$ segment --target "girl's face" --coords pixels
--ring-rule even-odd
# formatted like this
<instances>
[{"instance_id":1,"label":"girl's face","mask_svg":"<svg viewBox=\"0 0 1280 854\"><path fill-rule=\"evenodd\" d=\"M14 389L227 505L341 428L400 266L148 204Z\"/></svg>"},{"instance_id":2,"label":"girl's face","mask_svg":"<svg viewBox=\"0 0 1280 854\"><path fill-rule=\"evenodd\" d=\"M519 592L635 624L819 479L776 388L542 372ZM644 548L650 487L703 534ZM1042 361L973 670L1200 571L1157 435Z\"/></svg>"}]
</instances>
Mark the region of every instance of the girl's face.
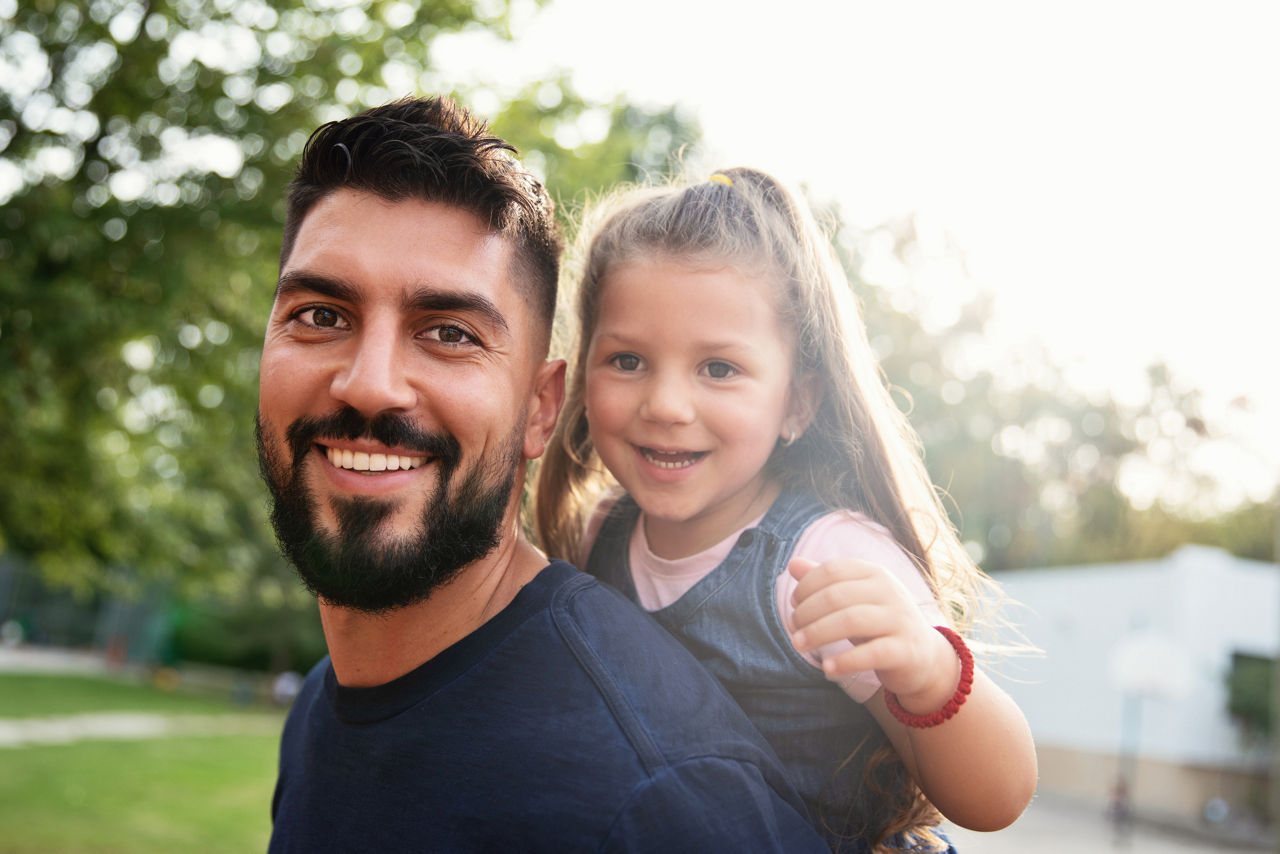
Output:
<instances>
[{"instance_id":1,"label":"girl's face","mask_svg":"<svg viewBox=\"0 0 1280 854\"><path fill-rule=\"evenodd\" d=\"M728 268L707 269L669 258L655 258L614 267L602 285L595 327L589 340L585 372L585 401L591 439L603 462L644 511L649 545L661 557L682 557L707 548L764 512L779 492L763 470L778 440L802 432L807 423L801 399L792 389L793 335L780 321L772 282Z\"/></svg>"}]
</instances>

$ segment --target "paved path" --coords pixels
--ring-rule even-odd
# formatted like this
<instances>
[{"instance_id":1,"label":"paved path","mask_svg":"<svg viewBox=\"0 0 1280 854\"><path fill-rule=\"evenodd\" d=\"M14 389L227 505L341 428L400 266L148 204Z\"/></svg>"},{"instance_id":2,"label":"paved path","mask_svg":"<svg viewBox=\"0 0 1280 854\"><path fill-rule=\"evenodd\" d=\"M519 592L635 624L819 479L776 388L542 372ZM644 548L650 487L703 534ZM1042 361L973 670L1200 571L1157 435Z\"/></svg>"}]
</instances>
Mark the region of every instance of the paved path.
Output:
<instances>
[{"instance_id":1,"label":"paved path","mask_svg":"<svg viewBox=\"0 0 1280 854\"><path fill-rule=\"evenodd\" d=\"M135 740L176 736L209 736L238 734L277 734L282 726L278 715L243 713L216 715L170 715L135 712L102 712L40 717L16 718L0 718L0 749L38 745L65 744L87 740Z\"/></svg>"},{"instance_id":2,"label":"paved path","mask_svg":"<svg viewBox=\"0 0 1280 854\"><path fill-rule=\"evenodd\" d=\"M101 653L29 646L13 646L0 644L0 672L101 674L109 671Z\"/></svg>"},{"instance_id":3,"label":"paved path","mask_svg":"<svg viewBox=\"0 0 1280 854\"><path fill-rule=\"evenodd\" d=\"M1036 799L1020 819L1004 831L987 834L948 827L947 832L959 854L1091 854L1095 852L1123 854L1206 854L1210 852L1275 850L1262 847L1238 847L1156 827L1136 825L1126 841L1117 842L1112 826L1103 816L1101 807L1092 810L1083 805L1042 797Z\"/></svg>"},{"instance_id":4,"label":"paved path","mask_svg":"<svg viewBox=\"0 0 1280 854\"><path fill-rule=\"evenodd\" d=\"M98 712L40 717L0 718L0 749L40 745L65 744L87 740L135 740L176 736L246 734L278 734L283 723L280 714L245 712L210 715L188 714L164 714L122 711L118 712ZM0 673L41 673L107 675L121 672L110 668L99 653L30 646L12 646L0 644Z\"/></svg>"}]
</instances>

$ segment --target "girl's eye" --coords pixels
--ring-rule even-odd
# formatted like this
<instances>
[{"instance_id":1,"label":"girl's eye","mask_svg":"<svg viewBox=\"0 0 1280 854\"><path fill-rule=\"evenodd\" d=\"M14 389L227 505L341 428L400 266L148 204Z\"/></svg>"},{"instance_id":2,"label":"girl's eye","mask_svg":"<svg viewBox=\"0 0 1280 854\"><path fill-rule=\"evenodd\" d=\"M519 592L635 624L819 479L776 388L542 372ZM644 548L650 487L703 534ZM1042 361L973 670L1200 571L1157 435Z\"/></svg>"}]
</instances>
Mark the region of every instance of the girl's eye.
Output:
<instances>
[{"instance_id":1,"label":"girl's eye","mask_svg":"<svg viewBox=\"0 0 1280 854\"><path fill-rule=\"evenodd\" d=\"M736 369L728 363L721 361L713 361L706 365L705 369L709 377L716 379L725 379L729 378L737 373Z\"/></svg>"},{"instance_id":2,"label":"girl's eye","mask_svg":"<svg viewBox=\"0 0 1280 854\"><path fill-rule=\"evenodd\" d=\"M335 329L344 326L344 319L338 311L332 308L321 306L314 306L302 310L294 316L305 325L319 329Z\"/></svg>"},{"instance_id":3,"label":"girl's eye","mask_svg":"<svg viewBox=\"0 0 1280 854\"><path fill-rule=\"evenodd\" d=\"M439 324L425 331L426 338L451 346L477 345L480 343L468 331L459 326L451 324Z\"/></svg>"},{"instance_id":4,"label":"girl's eye","mask_svg":"<svg viewBox=\"0 0 1280 854\"><path fill-rule=\"evenodd\" d=\"M640 369L640 358L634 354L624 353L613 356L610 360L615 367L625 372L632 372Z\"/></svg>"}]
</instances>

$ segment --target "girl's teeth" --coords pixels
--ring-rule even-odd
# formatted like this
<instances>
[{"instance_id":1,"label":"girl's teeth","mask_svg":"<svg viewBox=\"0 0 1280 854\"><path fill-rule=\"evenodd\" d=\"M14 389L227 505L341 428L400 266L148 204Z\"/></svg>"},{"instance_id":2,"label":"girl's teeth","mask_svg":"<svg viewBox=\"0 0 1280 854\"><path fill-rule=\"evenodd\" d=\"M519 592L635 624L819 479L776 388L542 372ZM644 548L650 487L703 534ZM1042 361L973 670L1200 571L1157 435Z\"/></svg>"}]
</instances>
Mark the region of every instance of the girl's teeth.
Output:
<instances>
[{"instance_id":1,"label":"girl's teeth","mask_svg":"<svg viewBox=\"0 0 1280 854\"><path fill-rule=\"evenodd\" d=\"M662 452L642 447L641 451L645 459L650 463L660 468L667 469L679 469L691 466L701 458L703 452Z\"/></svg>"},{"instance_id":2,"label":"girl's teeth","mask_svg":"<svg viewBox=\"0 0 1280 854\"><path fill-rule=\"evenodd\" d=\"M426 457L412 457L399 455L358 452L326 448L326 456L335 467L357 471L380 472L416 469L425 463Z\"/></svg>"}]
</instances>

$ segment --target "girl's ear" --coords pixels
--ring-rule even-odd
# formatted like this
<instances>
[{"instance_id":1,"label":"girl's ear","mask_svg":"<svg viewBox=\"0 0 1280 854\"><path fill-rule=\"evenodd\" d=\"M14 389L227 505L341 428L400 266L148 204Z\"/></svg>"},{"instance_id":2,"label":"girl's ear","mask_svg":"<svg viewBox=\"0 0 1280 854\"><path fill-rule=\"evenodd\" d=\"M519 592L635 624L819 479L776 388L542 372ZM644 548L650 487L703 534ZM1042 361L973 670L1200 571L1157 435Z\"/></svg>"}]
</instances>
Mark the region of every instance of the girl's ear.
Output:
<instances>
[{"instance_id":1,"label":"girl's ear","mask_svg":"<svg viewBox=\"0 0 1280 854\"><path fill-rule=\"evenodd\" d=\"M793 382L789 394L788 411L781 424L780 437L784 443L789 444L799 438L810 426L820 407L825 395L825 386L817 372L808 371Z\"/></svg>"}]
</instances>

